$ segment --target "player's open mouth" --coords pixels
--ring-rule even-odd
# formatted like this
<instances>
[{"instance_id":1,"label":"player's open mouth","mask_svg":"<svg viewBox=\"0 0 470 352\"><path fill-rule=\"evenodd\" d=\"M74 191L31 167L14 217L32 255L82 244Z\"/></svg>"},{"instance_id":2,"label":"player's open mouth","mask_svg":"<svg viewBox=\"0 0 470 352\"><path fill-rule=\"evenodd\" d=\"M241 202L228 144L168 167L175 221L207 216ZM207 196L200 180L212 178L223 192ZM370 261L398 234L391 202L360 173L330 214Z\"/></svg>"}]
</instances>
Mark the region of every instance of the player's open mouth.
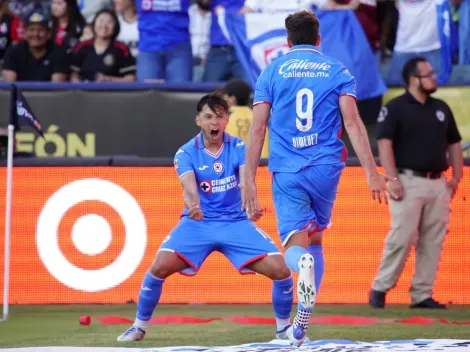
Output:
<instances>
[{"instance_id":1,"label":"player's open mouth","mask_svg":"<svg viewBox=\"0 0 470 352\"><path fill-rule=\"evenodd\" d=\"M211 129L211 133L210 131L212 137L216 137L218 135L219 131L218 129Z\"/></svg>"}]
</instances>

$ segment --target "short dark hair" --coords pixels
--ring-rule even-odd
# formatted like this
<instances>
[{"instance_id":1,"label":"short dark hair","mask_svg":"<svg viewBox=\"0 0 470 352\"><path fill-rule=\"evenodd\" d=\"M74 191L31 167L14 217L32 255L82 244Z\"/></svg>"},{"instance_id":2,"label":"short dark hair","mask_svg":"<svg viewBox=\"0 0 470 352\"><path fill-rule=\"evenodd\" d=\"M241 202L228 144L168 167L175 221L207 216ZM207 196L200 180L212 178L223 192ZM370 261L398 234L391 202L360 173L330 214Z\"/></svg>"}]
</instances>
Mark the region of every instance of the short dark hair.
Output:
<instances>
[{"instance_id":1,"label":"short dark hair","mask_svg":"<svg viewBox=\"0 0 470 352\"><path fill-rule=\"evenodd\" d=\"M288 16L285 21L285 26L287 30L289 40L291 41L293 45L316 45L318 39L320 24L317 15L309 11L304 10L304 11L297 12Z\"/></svg>"},{"instance_id":2,"label":"short dark hair","mask_svg":"<svg viewBox=\"0 0 470 352\"><path fill-rule=\"evenodd\" d=\"M112 34L111 33L111 38L114 42L118 36L120 32L120 23L118 18L114 10L108 9L105 8L96 13L96 14L92 22L91 27L93 33L96 37L95 28L96 22L99 17L103 14L107 14L110 15L115 23L114 30Z\"/></svg>"},{"instance_id":3,"label":"short dark hair","mask_svg":"<svg viewBox=\"0 0 470 352\"><path fill-rule=\"evenodd\" d=\"M229 109L228 105L224 98L220 96L213 94L207 94L200 99L197 105L197 112L200 113L205 106L208 106L214 113L218 112L215 110L221 109L226 113L228 113Z\"/></svg>"},{"instance_id":4,"label":"short dark hair","mask_svg":"<svg viewBox=\"0 0 470 352\"><path fill-rule=\"evenodd\" d=\"M231 96L235 96L237 100L237 105L242 106L248 106L249 101L252 90L251 86L245 81L241 79L232 79L224 85L224 90L227 95L231 97Z\"/></svg>"},{"instance_id":5,"label":"short dark hair","mask_svg":"<svg viewBox=\"0 0 470 352\"><path fill-rule=\"evenodd\" d=\"M408 87L410 78L418 73L418 64L421 62L427 62L427 61L424 57L418 56L407 61L403 67L402 72L402 78L406 86Z\"/></svg>"}]
</instances>

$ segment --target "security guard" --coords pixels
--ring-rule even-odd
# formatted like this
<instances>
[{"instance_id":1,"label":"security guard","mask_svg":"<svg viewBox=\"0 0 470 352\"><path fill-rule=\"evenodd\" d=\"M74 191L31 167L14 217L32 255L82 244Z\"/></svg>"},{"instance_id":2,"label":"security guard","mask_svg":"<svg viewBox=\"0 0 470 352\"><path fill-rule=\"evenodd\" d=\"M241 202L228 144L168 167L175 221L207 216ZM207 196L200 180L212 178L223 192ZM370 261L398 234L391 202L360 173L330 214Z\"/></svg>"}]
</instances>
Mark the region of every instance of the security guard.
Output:
<instances>
[{"instance_id":1,"label":"security guard","mask_svg":"<svg viewBox=\"0 0 470 352\"><path fill-rule=\"evenodd\" d=\"M377 125L377 135L380 160L388 175L399 179L389 183L390 198L391 229L386 239L379 271L372 285L368 301L372 307L381 308L385 306L385 294L395 286L400 277L412 245L416 245L416 270L410 287L411 308L423 308L446 309L445 305L439 303L431 297L449 219L449 205L463 174L463 155L460 143L461 138L449 106L443 101L430 96L437 90L436 77L430 64L423 57L417 57L408 61L403 69L402 76L407 88L406 93L390 101L380 112ZM452 169L452 177L449 181L443 176L443 172L448 169L447 152Z\"/></svg>"}]
</instances>

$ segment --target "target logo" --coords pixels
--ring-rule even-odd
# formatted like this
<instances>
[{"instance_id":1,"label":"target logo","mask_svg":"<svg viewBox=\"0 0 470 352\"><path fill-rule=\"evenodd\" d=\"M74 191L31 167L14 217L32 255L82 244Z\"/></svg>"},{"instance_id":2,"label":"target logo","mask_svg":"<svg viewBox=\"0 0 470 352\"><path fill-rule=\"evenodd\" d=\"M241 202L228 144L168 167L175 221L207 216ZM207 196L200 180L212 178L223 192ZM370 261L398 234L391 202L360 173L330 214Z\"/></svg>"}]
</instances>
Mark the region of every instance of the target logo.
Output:
<instances>
[{"instance_id":1,"label":"target logo","mask_svg":"<svg viewBox=\"0 0 470 352\"><path fill-rule=\"evenodd\" d=\"M54 193L47 201L38 218L36 237L36 242L39 255L43 263L51 275L65 285L76 290L87 292L98 292L112 288L120 284L130 277L138 267L145 253L147 238L146 222L143 212L134 197L121 187L109 181L100 179L82 179L67 184ZM99 268L85 269L78 266L65 256L60 245L59 230L62 221L67 212L78 204L89 201L98 201L111 208L116 213L123 225L125 236L121 252L106 265ZM113 231L107 219L100 215L89 212L75 219L70 234L72 243L80 254L92 257L105 252L113 240Z\"/></svg>"}]
</instances>

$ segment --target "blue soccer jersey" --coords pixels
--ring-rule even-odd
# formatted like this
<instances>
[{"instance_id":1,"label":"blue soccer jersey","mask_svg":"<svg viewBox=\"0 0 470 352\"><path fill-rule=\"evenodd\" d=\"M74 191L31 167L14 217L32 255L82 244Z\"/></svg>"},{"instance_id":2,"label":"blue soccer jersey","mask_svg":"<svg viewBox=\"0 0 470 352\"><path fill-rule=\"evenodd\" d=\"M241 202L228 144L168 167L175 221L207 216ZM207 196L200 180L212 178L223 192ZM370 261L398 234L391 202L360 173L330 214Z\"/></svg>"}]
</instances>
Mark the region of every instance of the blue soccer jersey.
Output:
<instances>
[{"instance_id":1,"label":"blue soccer jersey","mask_svg":"<svg viewBox=\"0 0 470 352\"><path fill-rule=\"evenodd\" d=\"M202 133L199 133L196 137L181 147L177 152L174 159L174 164L179 177L189 172L194 172L199 192L201 210L204 211L204 220L241 220L247 218L245 212L241 211L241 191L239 187L239 168L245 165L245 145L242 140L226 133L224 135L224 142L216 155L204 148ZM185 207L183 212L183 216L187 216L189 210Z\"/></svg>"},{"instance_id":2,"label":"blue soccer jersey","mask_svg":"<svg viewBox=\"0 0 470 352\"><path fill-rule=\"evenodd\" d=\"M347 159L347 151L341 139L342 127L339 99L340 95L350 95L355 97L355 80L343 64L333 58L323 55L310 45L297 45L290 49L287 54L268 65L258 78L255 91L254 104L265 103L271 104L271 115L268 123L269 133L269 171L274 172L296 172L309 165L341 163Z\"/></svg>"},{"instance_id":3,"label":"blue soccer jersey","mask_svg":"<svg viewBox=\"0 0 470 352\"><path fill-rule=\"evenodd\" d=\"M171 47L190 40L189 27L189 16L188 11L190 4L190 0L136 0L136 7L139 18L138 24L140 36L139 39L139 48L141 52L151 52L169 49Z\"/></svg>"}]
</instances>

